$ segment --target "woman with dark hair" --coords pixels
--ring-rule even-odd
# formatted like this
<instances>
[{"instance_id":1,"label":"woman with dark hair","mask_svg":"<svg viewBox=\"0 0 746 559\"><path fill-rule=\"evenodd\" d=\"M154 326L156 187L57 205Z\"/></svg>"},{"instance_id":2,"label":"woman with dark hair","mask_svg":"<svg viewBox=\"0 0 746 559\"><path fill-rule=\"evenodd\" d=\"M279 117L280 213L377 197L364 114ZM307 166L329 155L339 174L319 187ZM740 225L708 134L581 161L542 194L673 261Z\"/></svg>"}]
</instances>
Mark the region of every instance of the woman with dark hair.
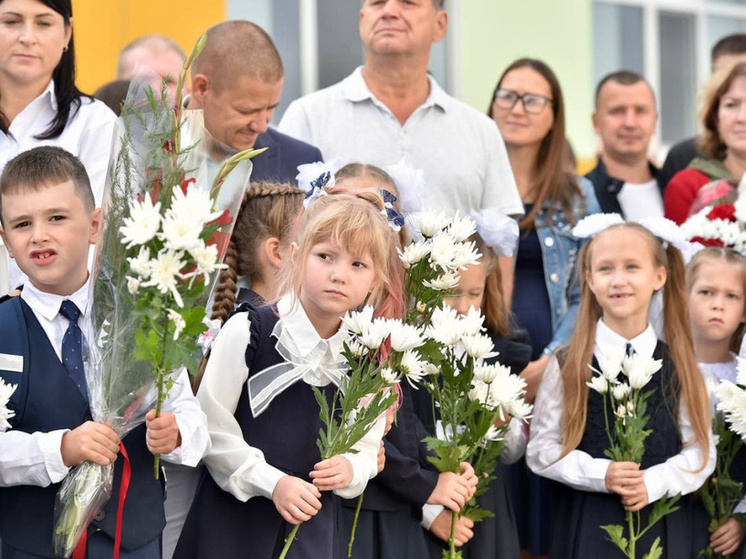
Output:
<instances>
[{"instance_id":1,"label":"woman with dark hair","mask_svg":"<svg viewBox=\"0 0 746 559\"><path fill-rule=\"evenodd\" d=\"M101 205L115 119L113 112L101 102L81 93L75 85L75 54L73 37L71 0L0 0L0 172L8 161L19 153L40 145L54 145L65 149L80 158L89 175L97 206ZM15 287L22 278L19 269L11 262L10 287Z\"/></svg>"},{"instance_id":2,"label":"woman with dark hair","mask_svg":"<svg viewBox=\"0 0 746 559\"><path fill-rule=\"evenodd\" d=\"M691 212L702 209L703 204L695 204L698 192L707 184L717 180L733 178L740 179L746 171L746 105L746 63L743 62L728 66L712 75L704 87L698 113L698 120L704 132L699 139L699 148L704 157L697 157L690 162L688 167L675 174L666 187L664 194L664 206L665 216L679 224L684 222Z\"/></svg>"},{"instance_id":3,"label":"woman with dark hair","mask_svg":"<svg viewBox=\"0 0 746 559\"><path fill-rule=\"evenodd\" d=\"M543 62L533 59L519 59L510 65L499 79L488 114L495 120L505 141L511 165L525 209L525 215L520 222L521 235L515 265L515 278L512 308L519 326L527 330L532 341L532 360L520 375L527 381L529 398L533 399L550 356L570 338L579 302L579 283L574 273L576 254L582 243L571 234L572 226L586 215L600 211L591 182L575 175L567 166L568 155L565 134L565 110L561 88L553 71ZM524 556L547 554L551 491L549 483L528 472L524 460L509 469L509 483Z\"/></svg>"}]
</instances>

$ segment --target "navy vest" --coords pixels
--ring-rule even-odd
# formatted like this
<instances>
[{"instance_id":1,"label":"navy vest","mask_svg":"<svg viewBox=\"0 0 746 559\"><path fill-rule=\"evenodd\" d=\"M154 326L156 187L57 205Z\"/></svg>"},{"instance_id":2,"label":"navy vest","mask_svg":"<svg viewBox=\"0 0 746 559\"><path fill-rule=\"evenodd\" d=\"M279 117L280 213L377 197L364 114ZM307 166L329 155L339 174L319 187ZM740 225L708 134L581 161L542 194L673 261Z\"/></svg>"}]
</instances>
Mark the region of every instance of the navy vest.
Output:
<instances>
[{"instance_id":1,"label":"navy vest","mask_svg":"<svg viewBox=\"0 0 746 559\"><path fill-rule=\"evenodd\" d=\"M19 296L0 304L0 353L24 356L24 372L20 373L0 369L0 376L7 382L19 385L9 406L18 414L11 420L12 430L29 433L46 432L62 429L72 429L91 419L88 405L58 358L45 333L32 311ZM123 513L122 547L127 550L137 549L159 536L165 524L162 487L153 474L154 457L147 449L144 426L140 426L129 434L123 441L131 461L132 475ZM45 557L53 557L52 535L54 503L59 484L54 484L47 487L19 486L0 488L0 535L5 543L19 550ZM116 463L112 497L92 525L114 538L116 517L123 460L121 453Z\"/></svg>"}]
</instances>

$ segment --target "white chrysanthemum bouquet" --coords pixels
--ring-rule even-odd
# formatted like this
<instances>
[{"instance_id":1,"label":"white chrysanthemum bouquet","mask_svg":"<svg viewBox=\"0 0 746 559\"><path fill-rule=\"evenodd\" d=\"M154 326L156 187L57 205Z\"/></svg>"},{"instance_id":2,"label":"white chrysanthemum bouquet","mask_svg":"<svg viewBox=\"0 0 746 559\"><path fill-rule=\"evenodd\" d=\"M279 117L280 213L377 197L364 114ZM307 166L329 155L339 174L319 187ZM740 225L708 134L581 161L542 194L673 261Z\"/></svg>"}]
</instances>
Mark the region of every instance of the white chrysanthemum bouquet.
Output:
<instances>
[{"instance_id":1,"label":"white chrysanthemum bouquet","mask_svg":"<svg viewBox=\"0 0 746 559\"><path fill-rule=\"evenodd\" d=\"M158 417L173 384L172 375L183 366L195 372L199 353L197 338L206 331L205 309L216 273L219 269L251 170L249 159L260 151L244 151L226 160L215 177L208 162L218 151L203 126L201 111L184 111L181 95L188 68L205 45L206 37L201 37L179 76L175 106L168 102L165 90L154 92L150 86L134 81L117 124L104 205L103 232L97 244L92 286L92 310L93 338L89 342L86 372L93 420L109 424L122 437L145 421L145 414L154 408ZM61 485L55 508L55 551L59 556L69 557L82 533L111 495L113 465L104 468L88 461L70 472ZM159 456L155 456L154 473L159 476Z\"/></svg>"},{"instance_id":2,"label":"white chrysanthemum bouquet","mask_svg":"<svg viewBox=\"0 0 746 559\"><path fill-rule=\"evenodd\" d=\"M604 454L613 461L641 463L645 451L644 442L653 431L647 428L650 419L647 408L647 402L653 391L643 391L662 366L662 361L637 355L627 356L622 352L606 352L599 360L600 370L592 369L596 373L588 384L589 388L603 397L606 432L610 444ZM624 535L625 526L619 525L600 526L628 559L637 559L636 543L651 527L665 516L679 509L675 504L681 496L665 497L655 502L645 527L641 526L640 512L626 512L628 534ZM643 557L660 557L663 550L657 537L651 548Z\"/></svg>"}]
</instances>

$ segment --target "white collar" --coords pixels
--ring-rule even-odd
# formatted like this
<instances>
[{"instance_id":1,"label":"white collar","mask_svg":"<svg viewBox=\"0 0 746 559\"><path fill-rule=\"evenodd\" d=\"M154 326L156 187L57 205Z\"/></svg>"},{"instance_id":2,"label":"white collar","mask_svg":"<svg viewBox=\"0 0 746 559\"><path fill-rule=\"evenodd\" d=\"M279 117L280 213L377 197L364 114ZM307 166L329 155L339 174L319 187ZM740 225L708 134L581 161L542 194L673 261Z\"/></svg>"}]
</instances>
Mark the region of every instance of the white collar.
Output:
<instances>
[{"instance_id":1,"label":"white collar","mask_svg":"<svg viewBox=\"0 0 746 559\"><path fill-rule=\"evenodd\" d=\"M596 346L602 354L607 353L624 353L626 348L626 344L630 343L639 356L651 359L657 345L658 341L655 331L649 322L644 331L633 339L628 340L612 330L604 323L602 319L599 319L596 326L596 336L595 340Z\"/></svg>"},{"instance_id":2,"label":"white collar","mask_svg":"<svg viewBox=\"0 0 746 559\"><path fill-rule=\"evenodd\" d=\"M333 336L327 339L322 338L308 317L300 301L291 293L284 296L278 301L277 306L280 319L272 334L279 338L279 326L289 335L301 356L308 357L318 346L327 347L331 350L334 359L341 355L343 344L347 336L347 330L343 324Z\"/></svg>"},{"instance_id":3,"label":"white collar","mask_svg":"<svg viewBox=\"0 0 746 559\"><path fill-rule=\"evenodd\" d=\"M367 85L362 74L363 66L359 66L352 74L343 80L342 87L345 98L351 102L359 102L367 100L371 100L378 104L383 105L373 94ZM427 98L420 108L427 108L431 106L437 106L445 111L449 97L432 76L428 73L427 77L430 85L430 92Z\"/></svg>"},{"instance_id":4,"label":"white collar","mask_svg":"<svg viewBox=\"0 0 746 559\"><path fill-rule=\"evenodd\" d=\"M83 316L87 316L88 310L90 276L84 285L72 294L68 296L62 296L41 291L29 281L25 283L21 295L22 299L36 312L51 322L59 313L61 305L64 300L71 300L78 308Z\"/></svg>"}]
</instances>

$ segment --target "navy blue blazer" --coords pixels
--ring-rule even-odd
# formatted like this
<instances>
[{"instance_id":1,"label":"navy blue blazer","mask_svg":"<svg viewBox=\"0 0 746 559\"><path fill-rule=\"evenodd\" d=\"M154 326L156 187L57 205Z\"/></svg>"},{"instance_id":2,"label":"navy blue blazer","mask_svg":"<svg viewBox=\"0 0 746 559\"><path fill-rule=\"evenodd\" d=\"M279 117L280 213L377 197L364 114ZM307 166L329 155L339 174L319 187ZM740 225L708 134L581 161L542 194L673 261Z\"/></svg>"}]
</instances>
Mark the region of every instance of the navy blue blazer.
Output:
<instances>
[{"instance_id":1,"label":"navy blue blazer","mask_svg":"<svg viewBox=\"0 0 746 559\"><path fill-rule=\"evenodd\" d=\"M295 178L298 173L297 167L302 164L313 163L322 160L322 154L318 148L279 132L269 127L266 133L258 135L255 145L255 149L268 148L266 152L252 159L253 167L251 182L286 182L294 185L297 184Z\"/></svg>"}]
</instances>

